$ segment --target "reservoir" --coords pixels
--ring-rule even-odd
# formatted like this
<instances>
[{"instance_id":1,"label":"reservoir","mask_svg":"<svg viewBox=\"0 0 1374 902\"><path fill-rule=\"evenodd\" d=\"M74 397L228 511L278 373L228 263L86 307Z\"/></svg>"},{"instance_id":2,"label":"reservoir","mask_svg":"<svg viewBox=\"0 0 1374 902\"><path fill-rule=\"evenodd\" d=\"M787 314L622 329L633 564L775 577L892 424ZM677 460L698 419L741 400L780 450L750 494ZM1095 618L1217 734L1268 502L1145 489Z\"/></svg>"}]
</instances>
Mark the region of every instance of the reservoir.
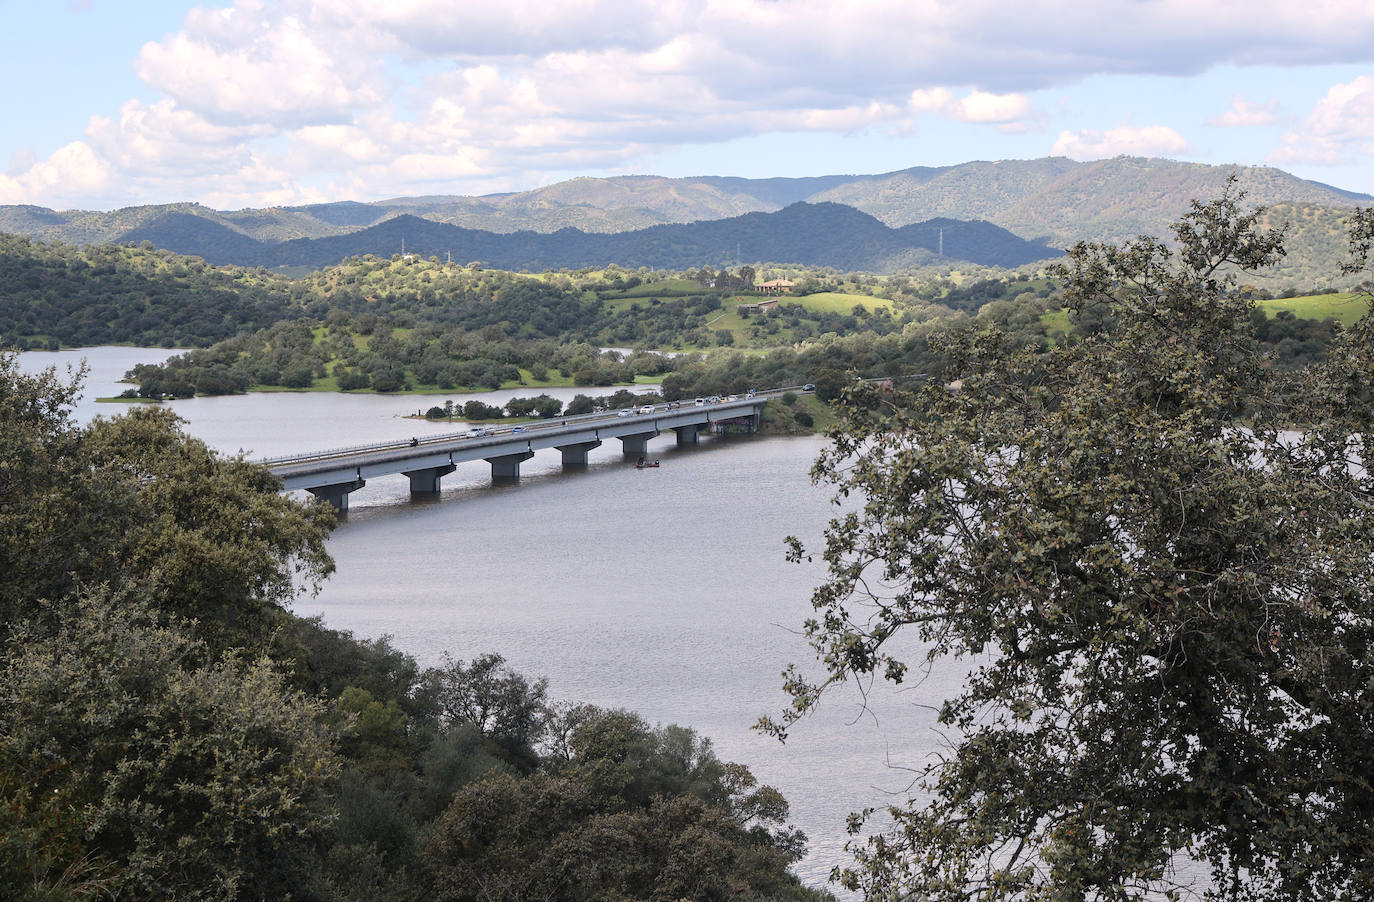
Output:
<instances>
[{"instance_id":1,"label":"reservoir","mask_svg":"<svg viewBox=\"0 0 1374 902\"><path fill-rule=\"evenodd\" d=\"M496 651L527 677L547 676L555 699L633 709L651 723L680 723L711 739L720 758L748 764L760 781L779 788L792 805L792 821L808 834L810 852L797 871L810 884L823 885L832 867L847 864L845 817L858 809L906 803L915 768L942 744L933 722L938 703L956 690L961 669L914 677L899 691L885 685L839 687L781 744L750 729L760 716L782 712L781 671L791 662L813 676L819 670L801 632L822 567L785 562L783 539L794 534L814 550L836 509L807 473L824 439L732 436L705 440L698 448L676 448L671 431L649 446L662 467L637 471L614 440L593 451L586 470L563 473L557 451L542 451L522 466L519 485L493 486L485 463L467 464L445 478L438 500L412 502L405 477L377 478L350 498L350 511L329 542L338 569L317 595L297 598L294 611L364 637L387 636L426 666ZM474 395L412 396L276 393L177 401L168 406L187 421L187 431L224 453L262 457L396 439L459 428L405 418L438 403L477 397L491 404L539 389ZM173 352L122 347L19 355L26 370L87 358L92 370L76 418L119 414L121 406L92 402L123 390L117 379L134 363L161 360ZM615 389L553 389L547 392L568 401L575 393L608 394ZM917 647L906 659L920 672Z\"/></svg>"}]
</instances>

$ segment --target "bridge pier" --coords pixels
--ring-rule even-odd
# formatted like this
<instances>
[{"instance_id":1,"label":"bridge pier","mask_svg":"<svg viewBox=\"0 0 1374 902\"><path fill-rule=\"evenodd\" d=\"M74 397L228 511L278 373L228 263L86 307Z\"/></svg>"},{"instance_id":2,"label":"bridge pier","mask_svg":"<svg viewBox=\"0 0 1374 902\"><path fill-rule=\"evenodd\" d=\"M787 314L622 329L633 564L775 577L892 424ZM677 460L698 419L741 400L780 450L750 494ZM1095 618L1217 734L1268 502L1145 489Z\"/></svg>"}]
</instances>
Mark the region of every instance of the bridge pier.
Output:
<instances>
[{"instance_id":1,"label":"bridge pier","mask_svg":"<svg viewBox=\"0 0 1374 902\"><path fill-rule=\"evenodd\" d=\"M348 498L350 493L366 486L366 481L358 477L354 481L307 488L307 490L317 498L329 503L338 511L343 513L348 511Z\"/></svg>"},{"instance_id":2,"label":"bridge pier","mask_svg":"<svg viewBox=\"0 0 1374 902\"><path fill-rule=\"evenodd\" d=\"M715 420L711 424L713 432L718 435L737 434L752 434L758 431L761 416L756 412L751 414L733 417L727 419Z\"/></svg>"},{"instance_id":3,"label":"bridge pier","mask_svg":"<svg viewBox=\"0 0 1374 902\"><path fill-rule=\"evenodd\" d=\"M523 452L485 459L491 464L493 481L500 481L505 480L514 481L519 479L519 467L520 463L533 457L534 453L531 449Z\"/></svg>"},{"instance_id":4,"label":"bridge pier","mask_svg":"<svg viewBox=\"0 0 1374 902\"><path fill-rule=\"evenodd\" d=\"M623 453L627 456L642 456L647 453L647 442L658 435L658 430L650 432L620 436L623 446Z\"/></svg>"},{"instance_id":5,"label":"bridge pier","mask_svg":"<svg viewBox=\"0 0 1374 902\"><path fill-rule=\"evenodd\" d=\"M699 427L696 423L688 426L672 427L676 435L676 444L679 446L697 445L699 440Z\"/></svg>"},{"instance_id":6,"label":"bridge pier","mask_svg":"<svg viewBox=\"0 0 1374 902\"><path fill-rule=\"evenodd\" d=\"M441 477L456 471L456 465L451 464L403 472L410 480L410 490L412 495L439 494Z\"/></svg>"},{"instance_id":7,"label":"bridge pier","mask_svg":"<svg viewBox=\"0 0 1374 902\"><path fill-rule=\"evenodd\" d=\"M557 446L562 455L562 464L564 468L583 467L587 466L587 456L589 451L600 446L602 443L599 439L570 445Z\"/></svg>"}]
</instances>

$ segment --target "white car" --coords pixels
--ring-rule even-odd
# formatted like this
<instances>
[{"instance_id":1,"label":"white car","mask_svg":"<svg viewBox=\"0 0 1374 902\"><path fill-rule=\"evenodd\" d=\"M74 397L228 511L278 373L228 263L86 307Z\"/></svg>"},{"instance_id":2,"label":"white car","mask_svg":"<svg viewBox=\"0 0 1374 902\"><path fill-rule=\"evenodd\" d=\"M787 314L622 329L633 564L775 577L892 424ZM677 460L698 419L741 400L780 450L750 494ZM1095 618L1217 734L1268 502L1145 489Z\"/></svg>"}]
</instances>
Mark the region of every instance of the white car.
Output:
<instances>
[{"instance_id":1,"label":"white car","mask_svg":"<svg viewBox=\"0 0 1374 902\"><path fill-rule=\"evenodd\" d=\"M655 412L655 408L652 404L641 406L638 412L641 414L651 414Z\"/></svg>"}]
</instances>

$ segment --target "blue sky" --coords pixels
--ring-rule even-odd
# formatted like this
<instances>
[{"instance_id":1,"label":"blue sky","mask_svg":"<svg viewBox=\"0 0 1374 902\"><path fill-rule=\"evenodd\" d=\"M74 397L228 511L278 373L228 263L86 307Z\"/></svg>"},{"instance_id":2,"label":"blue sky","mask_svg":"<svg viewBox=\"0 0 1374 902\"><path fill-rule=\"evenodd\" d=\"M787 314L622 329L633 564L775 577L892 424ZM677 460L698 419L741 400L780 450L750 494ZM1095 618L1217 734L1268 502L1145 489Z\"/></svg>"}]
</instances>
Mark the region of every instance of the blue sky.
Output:
<instances>
[{"instance_id":1,"label":"blue sky","mask_svg":"<svg viewBox=\"0 0 1374 902\"><path fill-rule=\"evenodd\" d=\"M169 0L57 0L42 3L1 0L0 71L6 78L9 125L0 136L0 203L29 203L63 209L193 200L223 209L421 194L478 194L535 187L583 174L792 176L875 172L969 161L1063 155L1082 160L1129 154L1219 164L1271 165L1346 189L1374 194L1374 4L1336 0L1307 2L1144 0L986 2L925 0L483 0L241 0L197 5Z\"/></svg>"}]
</instances>

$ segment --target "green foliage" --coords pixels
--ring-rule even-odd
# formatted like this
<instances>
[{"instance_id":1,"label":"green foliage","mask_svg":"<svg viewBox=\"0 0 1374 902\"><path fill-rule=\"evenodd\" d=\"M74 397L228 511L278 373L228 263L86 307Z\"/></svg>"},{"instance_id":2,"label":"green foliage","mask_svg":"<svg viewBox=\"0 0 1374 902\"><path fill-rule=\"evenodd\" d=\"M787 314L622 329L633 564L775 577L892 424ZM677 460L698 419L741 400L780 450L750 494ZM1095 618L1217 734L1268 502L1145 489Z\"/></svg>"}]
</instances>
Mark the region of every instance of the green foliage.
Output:
<instances>
[{"instance_id":1,"label":"green foliage","mask_svg":"<svg viewBox=\"0 0 1374 902\"><path fill-rule=\"evenodd\" d=\"M512 398L505 404L505 409L511 417L523 417L530 416L542 418L550 418L558 415L563 409L563 403L545 393L533 398Z\"/></svg>"},{"instance_id":2,"label":"green foliage","mask_svg":"<svg viewBox=\"0 0 1374 902\"><path fill-rule=\"evenodd\" d=\"M530 770L539 762L535 747L544 734L549 714L546 680L541 679L531 683L524 677L508 668L500 654L487 654L474 659L469 666L446 656L444 666L426 671L419 692L433 708L446 728L463 725L473 728L496 749L501 757Z\"/></svg>"},{"instance_id":3,"label":"green foliage","mask_svg":"<svg viewBox=\"0 0 1374 902\"><path fill-rule=\"evenodd\" d=\"M0 232L0 322L5 324L0 340L9 345L39 344L35 337L48 336L64 345L136 344L145 346L184 347L205 345L260 328L284 318L301 314L286 281L258 271L208 265L202 260L139 247L95 246L83 248L58 243L50 244Z\"/></svg>"},{"instance_id":4,"label":"green foliage","mask_svg":"<svg viewBox=\"0 0 1374 902\"><path fill-rule=\"evenodd\" d=\"M1266 266L1282 253L1282 235L1263 233L1229 191L1214 203L1196 204L1176 229L1178 253L1153 240L1075 247L1063 275L1071 309L1111 308L1110 327L1048 351L1007 351L996 332L950 336L942 375L916 395L856 387L846 393L845 421L814 473L861 504L829 526L824 552L830 575L813 597L817 615L806 627L831 682L876 675L901 684L913 670L964 657L964 688L939 708L949 750L923 772L912 803L891 808L892 827L855 848L856 864L841 880L871 898L973 899L1156 898L1177 889L1173 865L1191 857L1210 872L1204 895L1220 899L1357 899L1374 893L1371 836L1374 702L1367 684L1374 638L1374 518L1367 516L1372 476L1352 462L1372 459L1374 323L1368 316L1335 343L1325 362L1294 375L1270 366L1247 328L1254 304L1231 293L1222 269ZM791 674L794 704L775 731L814 705L822 689Z\"/></svg>"},{"instance_id":5,"label":"green foliage","mask_svg":"<svg viewBox=\"0 0 1374 902\"><path fill-rule=\"evenodd\" d=\"M1339 293L1334 292L1316 295L1296 296L1289 298L1260 300L1257 306L1272 317L1287 312L1298 318L1312 320L1336 319L1342 326L1349 327L1368 311L1368 304L1359 294L1350 292Z\"/></svg>"},{"instance_id":6,"label":"green foliage","mask_svg":"<svg viewBox=\"0 0 1374 902\"><path fill-rule=\"evenodd\" d=\"M801 837L788 831L771 832L787 817L786 803L769 787L760 788L743 766L722 764L690 730L674 727L655 729L628 712L575 709L557 767L524 777L494 774L465 787L435 824L423 855L440 900L583 900L772 899L821 900L829 896L802 888L785 869L797 854Z\"/></svg>"},{"instance_id":7,"label":"green foliage","mask_svg":"<svg viewBox=\"0 0 1374 902\"><path fill-rule=\"evenodd\" d=\"M489 405L476 400L469 400L463 405L462 412L463 419L470 420L501 419L504 413L502 407Z\"/></svg>"},{"instance_id":8,"label":"green foliage","mask_svg":"<svg viewBox=\"0 0 1374 902\"><path fill-rule=\"evenodd\" d=\"M241 460L220 458L202 443L181 433L176 417L160 409L134 410L114 420L98 419L84 430L71 425L65 413L76 389L50 372L31 377L19 374L13 356L0 354L0 451L6 464L0 472L0 635L11 625L41 616L41 601L62 598L82 585L106 584L118 589L134 588L159 609L195 621L200 635L218 649L234 646L261 647L282 615L281 605L294 593L294 580L317 581L333 569L323 544L335 516L323 505L304 507L282 502L275 477Z\"/></svg>"},{"instance_id":9,"label":"green foliage","mask_svg":"<svg viewBox=\"0 0 1374 902\"><path fill-rule=\"evenodd\" d=\"M328 818L320 797L338 768L316 703L289 691L269 660L219 659L175 626L162 626L152 609L129 597L100 592L57 604L52 613L56 628L33 623L15 625L0 680L0 753L20 786L65 812L91 861L107 862L110 890L147 899L221 899L278 895L300 880L292 865Z\"/></svg>"}]
</instances>

